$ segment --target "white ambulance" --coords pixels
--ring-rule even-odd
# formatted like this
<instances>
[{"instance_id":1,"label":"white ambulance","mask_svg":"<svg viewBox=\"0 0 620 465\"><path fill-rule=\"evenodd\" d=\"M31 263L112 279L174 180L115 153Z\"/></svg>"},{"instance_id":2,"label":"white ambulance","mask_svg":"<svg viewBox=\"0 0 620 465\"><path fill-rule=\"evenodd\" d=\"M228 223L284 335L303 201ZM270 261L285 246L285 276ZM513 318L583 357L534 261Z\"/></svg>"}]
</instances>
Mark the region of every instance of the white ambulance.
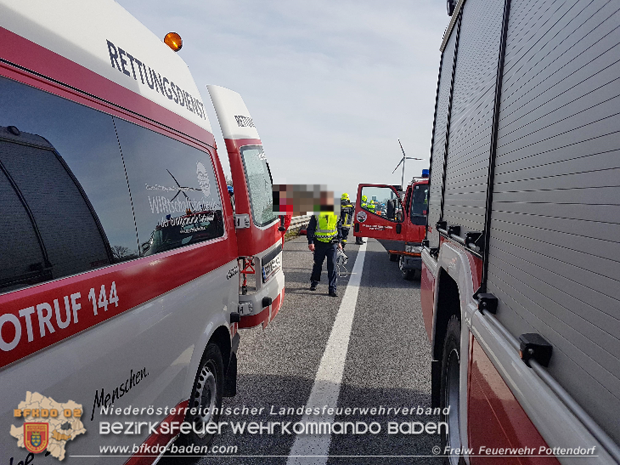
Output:
<instances>
[{"instance_id":1,"label":"white ambulance","mask_svg":"<svg viewBox=\"0 0 620 465\"><path fill-rule=\"evenodd\" d=\"M62 458L64 463L124 463L137 445L166 445L178 435L178 431L143 430L138 434L101 434L101 421L178 421L199 426L215 418L223 396L235 395L238 328L263 327L278 313L284 294L280 223L272 208L271 174L256 127L240 95L221 87L208 86L226 143L234 185L234 210L216 149L213 133L197 88L183 59L114 1L1 1L0 11L0 261L0 463L51 463ZM182 437L189 444L208 445L212 434L199 429ZM113 457L99 447L109 445L128 446ZM142 448L140 463L157 460Z\"/></svg>"},{"instance_id":2,"label":"white ambulance","mask_svg":"<svg viewBox=\"0 0 620 465\"><path fill-rule=\"evenodd\" d=\"M563 1L522 0L448 0L450 22L443 39L433 132L427 236L422 256L421 298L425 323L432 346L433 403L448 409L449 433L443 437L443 451L450 463L607 464L620 463L620 123L620 11L618 2L569 0Z\"/></svg>"}]
</instances>

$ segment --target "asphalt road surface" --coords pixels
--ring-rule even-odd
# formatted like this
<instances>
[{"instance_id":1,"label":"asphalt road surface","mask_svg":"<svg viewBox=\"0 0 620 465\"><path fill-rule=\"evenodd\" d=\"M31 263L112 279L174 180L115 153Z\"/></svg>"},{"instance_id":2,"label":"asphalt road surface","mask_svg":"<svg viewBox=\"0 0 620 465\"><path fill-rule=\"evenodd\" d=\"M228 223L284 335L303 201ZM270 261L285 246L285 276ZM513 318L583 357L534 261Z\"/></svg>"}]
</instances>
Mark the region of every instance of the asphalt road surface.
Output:
<instances>
[{"instance_id":1,"label":"asphalt road surface","mask_svg":"<svg viewBox=\"0 0 620 465\"><path fill-rule=\"evenodd\" d=\"M389 422L408 431L410 422L439 422L438 416L417 413L430 407L430 349L420 309L419 281L404 281L396 263L390 262L384 248L372 238L363 247L350 243L346 248L349 276L339 278L337 298L328 296L326 267L317 291L311 293L309 277L313 259L304 236L285 243L283 263L286 280L286 295L284 304L275 320L265 329L243 330L238 357L238 392L236 397L223 399L223 407L257 409L256 413L241 410L221 415L220 421L238 422L289 423L291 431L296 422L308 429L307 422L328 422L333 429L332 434L307 435L283 432L279 426L262 434L233 434L229 428L215 437L212 447L236 447L236 452L205 457L198 462L202 465L219 463L252 464L383 464L440 463L431 450L441 442L436 434L389 434ZM358 423L360 435L349 429L342 435L337 423ZM319 408L319 413L304 414L299 408L307 406ZM403 414L398 408L414 409L414 413ZM360 260L356 273L352 274L356 260ZM330 416L329 408L339 409ZM373 430L364 434L364 426Z\"/></svg>"}]
</instances>

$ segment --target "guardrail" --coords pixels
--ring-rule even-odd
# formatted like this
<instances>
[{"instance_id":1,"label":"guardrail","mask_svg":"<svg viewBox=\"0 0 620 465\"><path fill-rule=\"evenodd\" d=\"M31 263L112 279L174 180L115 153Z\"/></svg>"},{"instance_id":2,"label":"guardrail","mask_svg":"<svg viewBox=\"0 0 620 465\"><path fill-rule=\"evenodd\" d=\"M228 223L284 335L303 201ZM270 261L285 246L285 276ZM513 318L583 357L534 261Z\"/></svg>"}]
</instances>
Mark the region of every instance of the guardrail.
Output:
<instances>
[{"instance_id":1,"label":"guardrail","mask_svg":"<svg viewBox=\"0 0 620 465\"><path fill-rule=\"evenodd\" d=\"M303 229L303 227L308 225L309 222L312 215L303 215L301 216L293 217L290 224L288 229L290 230L299 229Z\"/></svg>"}]
</instances>

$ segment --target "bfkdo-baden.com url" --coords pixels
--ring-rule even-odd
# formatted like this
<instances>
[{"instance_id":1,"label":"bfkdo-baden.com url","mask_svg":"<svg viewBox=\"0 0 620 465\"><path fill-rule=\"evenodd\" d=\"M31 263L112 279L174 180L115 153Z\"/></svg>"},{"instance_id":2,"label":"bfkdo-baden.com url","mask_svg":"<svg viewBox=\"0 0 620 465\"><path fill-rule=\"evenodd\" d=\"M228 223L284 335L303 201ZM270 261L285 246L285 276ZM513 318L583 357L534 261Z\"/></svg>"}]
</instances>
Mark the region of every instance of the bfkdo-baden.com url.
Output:
<instances>
[{"instance_id":1,"label":"bfkdo-baden.com url","mask_svg":"<svg viewBox=\"0 0 620 465\"><path fill-rule=\"evenodd\" d=\"M168 455L168 454L180 456L185 455L230 455L238 453L238 446L224 445L200 446L191 444L185 445L172 444L162 445L155 444L151 445L145 444L137 444L121 446L117 445L103 445L99 447L99 451L100 455L141 456L151 456Z\"/></svg>"}]
</instances>

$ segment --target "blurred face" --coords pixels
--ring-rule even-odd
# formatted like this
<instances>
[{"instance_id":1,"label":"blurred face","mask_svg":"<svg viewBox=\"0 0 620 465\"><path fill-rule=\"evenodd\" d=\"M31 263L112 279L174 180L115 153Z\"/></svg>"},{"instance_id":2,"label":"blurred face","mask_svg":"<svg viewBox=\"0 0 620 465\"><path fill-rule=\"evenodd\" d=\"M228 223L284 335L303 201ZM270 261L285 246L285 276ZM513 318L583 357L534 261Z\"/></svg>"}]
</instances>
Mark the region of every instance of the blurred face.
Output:
<instances>
[{"instance_id":1,"label":"blurred face","mask_svg":"<svg viewBox=\"0 0 620 465\"><path fill-rule=\"evenodd\" d=\"M340 204L334 205L334 191L327 191L326 186L322 185L296 185L274 184L272 187L274 208L274 212L281 214L291 214L294 216L305 215L309 212L328 211L339 212Z\"/></svg>"},{"instance_id":2,"label":"blurred face","mask_svg":"<svg viewBox=\"0 0 620 465\"><path fill-rule=\"evenodd\" d=\"M321 192L321 205L328 205L332 206L334 205L334 201L333 192L327 191L329 192Z\"/></svg>"}]
</instances>

